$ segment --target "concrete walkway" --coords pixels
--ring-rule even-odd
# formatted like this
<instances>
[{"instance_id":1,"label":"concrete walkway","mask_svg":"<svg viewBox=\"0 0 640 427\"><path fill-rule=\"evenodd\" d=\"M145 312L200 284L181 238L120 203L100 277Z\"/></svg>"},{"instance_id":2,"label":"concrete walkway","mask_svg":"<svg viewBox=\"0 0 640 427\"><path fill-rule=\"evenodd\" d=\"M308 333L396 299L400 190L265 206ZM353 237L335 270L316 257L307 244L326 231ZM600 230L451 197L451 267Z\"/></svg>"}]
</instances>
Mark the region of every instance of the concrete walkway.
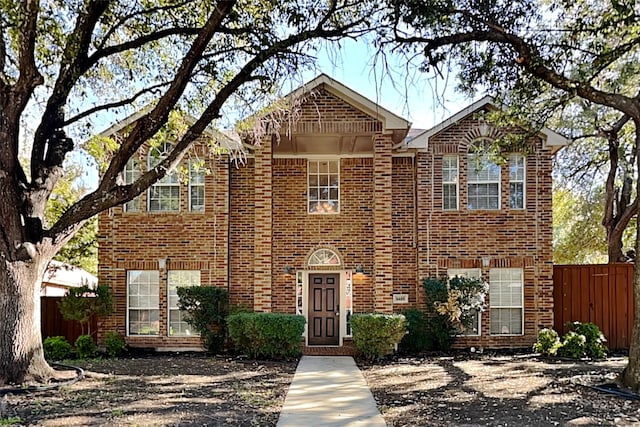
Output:
<instances>
[{"instance_id":1,"label":"concrete walkway","mask_svg":"<svg viewBox=\"0 0 640 427\"><path fill-rule=\"evenodd\" d=\"M292 383L286 397L277 426L281 427L328 426L336 427L343 426L354 427L358 426L375 427L382 427L386 426L385 422L377 408L376 404L362 374L351 356L303 356L299 363Z\"/></svg>"}]
</instances>

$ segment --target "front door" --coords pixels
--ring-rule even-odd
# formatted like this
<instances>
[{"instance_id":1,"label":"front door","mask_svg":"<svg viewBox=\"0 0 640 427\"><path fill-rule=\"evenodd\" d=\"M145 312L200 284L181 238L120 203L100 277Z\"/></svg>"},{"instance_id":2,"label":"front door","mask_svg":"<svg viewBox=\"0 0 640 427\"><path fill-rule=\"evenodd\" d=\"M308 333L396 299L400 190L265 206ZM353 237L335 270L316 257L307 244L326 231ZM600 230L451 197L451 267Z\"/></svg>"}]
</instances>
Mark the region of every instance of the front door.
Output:
<instances>
[{"instance_id":1,"label":"front door","mask_svg":"<svg viewBox=\"0 0 640 427\"><path fill-rule=\"evenodd\" d=\"M339 319L340 312L339 301L339 274L309 274L308 313L308 345L338 345L340 324Z\"/></svg>"}]
</instances>

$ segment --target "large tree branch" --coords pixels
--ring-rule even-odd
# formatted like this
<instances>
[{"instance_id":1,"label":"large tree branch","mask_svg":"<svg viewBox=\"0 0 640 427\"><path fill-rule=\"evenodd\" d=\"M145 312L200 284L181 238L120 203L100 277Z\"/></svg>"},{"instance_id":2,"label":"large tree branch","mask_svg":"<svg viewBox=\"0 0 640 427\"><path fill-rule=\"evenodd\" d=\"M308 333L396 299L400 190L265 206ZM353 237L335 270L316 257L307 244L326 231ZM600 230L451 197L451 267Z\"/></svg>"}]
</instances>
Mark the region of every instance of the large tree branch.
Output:
<instances>
[{"instance_id":1,"label":"large tree branch","mask_svg":"<svg viewBox=\"0 0 640 427\"><path fill-rule=\"evenodd\" d=\"M14 93L19 94L15 100L19 100L22 107L26 104L32 93L35 88L43 83L43 77L39 72L35 60L35 49L37 30L37 21L39 9L39 2L36 0L29 0L22 2L20 7L24 22L20 32L19 45L18 49L19 53L19 66L20 74L14 88Z\"/></svg>"},{"instance_id":2,"label":"large tree branch","mask_svg":"<svg viewBox=\"0 0 640 427\"><path fill-rule=\"evenodd\" d=\"M275 43L264 49L244 65L240 71L218 92L214 100L210 103L202 114L173 147L172 151L155 167L142 174L136 181L128 185L116 185L116 178L132 154L124 157L125 151L121 148L112 161L108 170L113 169L114 176L108 180L104 179L96 191L86 196L65 212L55 225L51 229L48 235L53 236L62 232L76 222L84 220L104 210L123 203L134 198L158 180L165 176L168 171L176 167L187 150L213 120L219 117L220 111L225 102L244 84L253 79L253 73L269 60L297 45L302 42L315 38L323 38L328 39L342 35L361 24L364 20L357 20L343 26L331 29L321 27L330 20L323 18L316 27L296 34ZM136 129L145 126L142 121L149 120L149 114L138 121L126 140L130 143L137 141L136 149L142 144L143 140L134 140L131 135L135 133ZM114 166L116 157L119 158L119 169ZM108 181L113 184L107 186ZM329 10L327 14L333 13Z\"/></svg>"},{"instance_id":3,"label":"large tree branch","mask_svg":"<svg viewBox=\"0 0 640 427\"><path fill-rule=\"evenodd\" d=\"M528 44L526 40L514 34L508 33L495 27L494 29L486 30L476 30L432 38L416 36L408 37L396 36L396 41L412 43L418 42L425 44L424 50L432 65L436 65L439 60L434 54L438 49L449 46L457 46L476 41L489 42L510 46L518 56L515 61L517 65L532 75L548 83L554 87L596 103L614 108L633 117L640 117L640 105L637 99L625 95L606 92L596 88L585 82L569 78L546 66L544 59L540 56L535 47Z\"/></svg>"},{"instance_id":4,"label":"large tree branch","mask_svg":"<svg viewBox=\"0 0 640 427\"><path fill-rule=\"evenodd\" d=\"M87 3L85 11L79 13L74 30L68 38L63 53L59 74L34 137L31 160L31 174L34 188L38 191L42 190L47 191L56 183L48 183L51 171L61 166L67 152L72 149L74 145L69 146L66 137L59 137L62 130L64 119L64 114L63 110L70 92L78 79L87 68L87 55L95 26L107 8L109 3L107 0L92 0ZM51 157L50 153L55 153Z\"/></svg>"},{"instance_id":5,"label":"large tree branch","mask_svg":"<svg viewBox=\"0 0 640 427\"><path fill-rule=\"evenodd\" d=\"M170 112L181 96L190 80L191 75L198 63L209 42L223 21L231 11L236 1L221 1L210 16L185 56L178 70L174 79L165 93L158 101L154 108L137 122L112 160L100 183L99 192L105 192L116 184L117 177L126 163L133 154L145 141L156 133L166 121Z\"/></svg>"}]
</instances>

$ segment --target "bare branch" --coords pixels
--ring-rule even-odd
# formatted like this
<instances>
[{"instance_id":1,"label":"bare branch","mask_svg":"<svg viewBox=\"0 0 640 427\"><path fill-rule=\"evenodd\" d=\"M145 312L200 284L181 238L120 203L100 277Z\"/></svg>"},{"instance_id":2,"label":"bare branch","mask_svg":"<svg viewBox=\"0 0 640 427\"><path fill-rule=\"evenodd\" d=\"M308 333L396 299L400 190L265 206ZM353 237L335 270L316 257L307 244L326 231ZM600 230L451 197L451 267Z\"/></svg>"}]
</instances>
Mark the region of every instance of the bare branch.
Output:
<instances>
[{"instance_id":1,"label":"bare branch","mask_svg":"<svg viewBox=\"0 0 640 427\"><path fill-rule=\"evenodd\" d=\"M63 126L67 126L97 112L130 104L142 95L156 92L163 87L169 85L169 82L164 82L143 89L132 96L128 98L118 101L104 104L91 108L68 119L63 124Z\"/></svg>"}]
</instances>

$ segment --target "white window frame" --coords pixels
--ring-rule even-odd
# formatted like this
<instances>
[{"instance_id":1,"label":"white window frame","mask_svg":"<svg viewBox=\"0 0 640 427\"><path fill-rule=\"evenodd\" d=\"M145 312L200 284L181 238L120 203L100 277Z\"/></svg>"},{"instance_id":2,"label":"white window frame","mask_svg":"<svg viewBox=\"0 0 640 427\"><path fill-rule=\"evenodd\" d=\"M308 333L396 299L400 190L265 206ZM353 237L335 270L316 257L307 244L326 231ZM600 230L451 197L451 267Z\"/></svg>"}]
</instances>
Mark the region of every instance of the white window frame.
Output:
<instances>
[{"instance_id":1,"label":"white window frame","mask_svg":"<svg viewBox=\"0 0 640 427\"><path fill-rule=\"evenodd\" d=\"M177 337L194 336L196 334L192 327L184 322L184 312L178 309L178 299L176 287L201 286L201 270L167 270L167 334L171 337ZM172 322L172 312L177 312L179 320ZM179 327L179 332L174 332L174 323L177 323Z\"/></svg>"},{"instance_id":2,"label":"white window frame","mask_svg":"<svg viewBox=\"0 0 640 427\"><path fill-rule=\"evenodd\" d=\"M509 157L509 200L510 208L516 210L522 210L526 209L526 156L519 153L512 153ZM514 206L514 193L512 186L519 184L522 186L521 195L521 206Z\"/></svg>"},{"instance_id":3,"label":"white window frame","mask_svg":"<svg viewBox=\"0 0 640 427\"><path fill-rule=\"evenodd\" d=\"M519 336L524 335L524 271L520 268L494 268L489 270L489 295L490 317L490 332L492 336ZM506 332L504 329L506 325L499 326L499 330L494 331L494 327L493 316L497 310L515 310L520 310L521 314L520 319L520 332L513 333L507 326ZM512 286L519 286L520 290L520 299L514 302L512 297L509 304L497 301L500 290L495 288L503 285ZM519 283L515 282L512 273L518 273L519 277Z\"/></svg>"},{"instance_id":4,"label":"white window frame","mask_svg":"<svg viewBox=\"0 0 640 427\"><path fill-rule=\"evenodd\" d=\"M459 209L459 159L457 155L445 155L442 159L442 209L446 211L450 210L454 211ZM445 188L452 187L455 194L455 207L451 207L445 206Z\"/></svg>"},{"instance_id":5,"label":"white window frame","mask_svg":"<svg viewBox=\"0 0 640 427\"><path fill-rule=\"evenodd\" d=\"M199 166L197 171L194 166L196 162L189 162L189 185L188 189L189 197L189 211L196 212L204 212L205 210L206 197L205 194L205 172L203 167ZM202 193L202 203L194 206L193 199L194 193L198 188ZM196 183L194 183L194 177L202 178Z\"/></svg>"},{"instance_id":6,"label":"white window frame","mask_svg":"<svg viewBox=\"0 0 640 427\"><path fill-rule=\"evenodd\" d=\"M339 214L341 206L340 197L340 159L307 159L307 202L308 214L318 215L327 214ZM332 185L332 175L337 179L337 185ZM326 163L326 172L321 171L321 165ZM312 185L312 177L316 177L316 185ZM322 191L327 191L327 197L322 197ZM312 172L312 165L315 165L316 172ZM324 177L326 177L326 184L322 183ZM314 199L312 199L314 193L318 196ZM333 208L335 202L338 208ZM332 172L332 165L336 166ZM334 197L330 194L335 191ZM325 210L325 206L331 208Z\"/></svg>"},{"instance_id":7,"label":"white window frame","mask_svg":"<svg viewBox=\"0 0 640 427\"><path fill-rule=\"evenodd\" d=\"M134 182L141 176L141 172L140 165L137 159L131 158L125 165L123 172L123 180L126 185L132 184ZM141 212L141 201L140 196L136 196L135 198L123 204L123 212Z\"/></svg>"},{"instance_id":8,"label":"white window frame","mask_svg":"<svg viewBox=\"0 0 640 427\"><path fill-rule=\"evenodd\" d=\"M160 332L160 307L159 303L160 283L160 278L159 271L155 270L127 270L126 287L126 299L127 303L126 320L126 326L127 336L159 336ZM156 332L144 334L138 332L133 334L131 331L131 313L133 310L142 311L148 311L150 320L148 322L150 326L156 321L158 326ZM143 286L148 287L149 291L144 293L137 292L134 296L131 291L132 285L132 276L135 274L142 276L147 276L147 280L136 283L139 287ZM153 296L151 287L155 287L157 292L155 301L151 300ZM151 319L151 311L157 311L157 321ZM140 298L146 298L148 303L144 305L140 304ZM131 304L132 297L137 297L138 304ZM155 281L150 279L155 278Z\"/></svg>"},{"instance_id":9,"label":"white window frame","mask_svg":"<svg viewBox=\"0 0 640 427\"><path fill-rule=\"evenodd\" d=\"M451 268L447 270L447 274L449 279L456 277L461 277L482 279L481 268L469 268L465 269L461 268ZM477 332L469 331L461 331L457 334L460 336L481 336L482 326L482 312L479 310L477 310Z\"/></svg>"},{"instance_id":10,"label":"white window frame","mask_svg":"<svg viewBox=\"0 0 640 427\"><path fill-rule=\"evenodd\" d=\"M490 159L488 153L476 152L468 152L468 161L467 170L468 168L467 181L467 210L479 210L492 211L501 209L501 167ZM481 208L472 206L470 202L471 198L471 187L480 185L496 186L497 190L496 199L497 197L497 203L496 207L485 207ZM497 169L497 177L493 176L491 169ZM486 171L486 176L482 176L481 173Z\"/></svg>"},{"instance_id":11,"label":"white window frame","mask_svg":"<svg viewBox=\"0 0 640 427\"><path fill-rule=\"evenodd\" d=\"M164 177L148 188L147 209L150 212L176 212L180 210L180 183L177 175L169 170ZM165 158L171 150L171 143L165 142L159 146L150 148L147 156L148 170L153 168ZM177 193L177 198L171 196L167 198L161 197L152 197L153 191L162 191L162 189L168 189L170 193ZM158 207L152 209L152 203L157 201ZM169 204L169 206L163 206L163 202ZM170 207L175 202L175 208Z\"/></svg>"}]
</instances>

